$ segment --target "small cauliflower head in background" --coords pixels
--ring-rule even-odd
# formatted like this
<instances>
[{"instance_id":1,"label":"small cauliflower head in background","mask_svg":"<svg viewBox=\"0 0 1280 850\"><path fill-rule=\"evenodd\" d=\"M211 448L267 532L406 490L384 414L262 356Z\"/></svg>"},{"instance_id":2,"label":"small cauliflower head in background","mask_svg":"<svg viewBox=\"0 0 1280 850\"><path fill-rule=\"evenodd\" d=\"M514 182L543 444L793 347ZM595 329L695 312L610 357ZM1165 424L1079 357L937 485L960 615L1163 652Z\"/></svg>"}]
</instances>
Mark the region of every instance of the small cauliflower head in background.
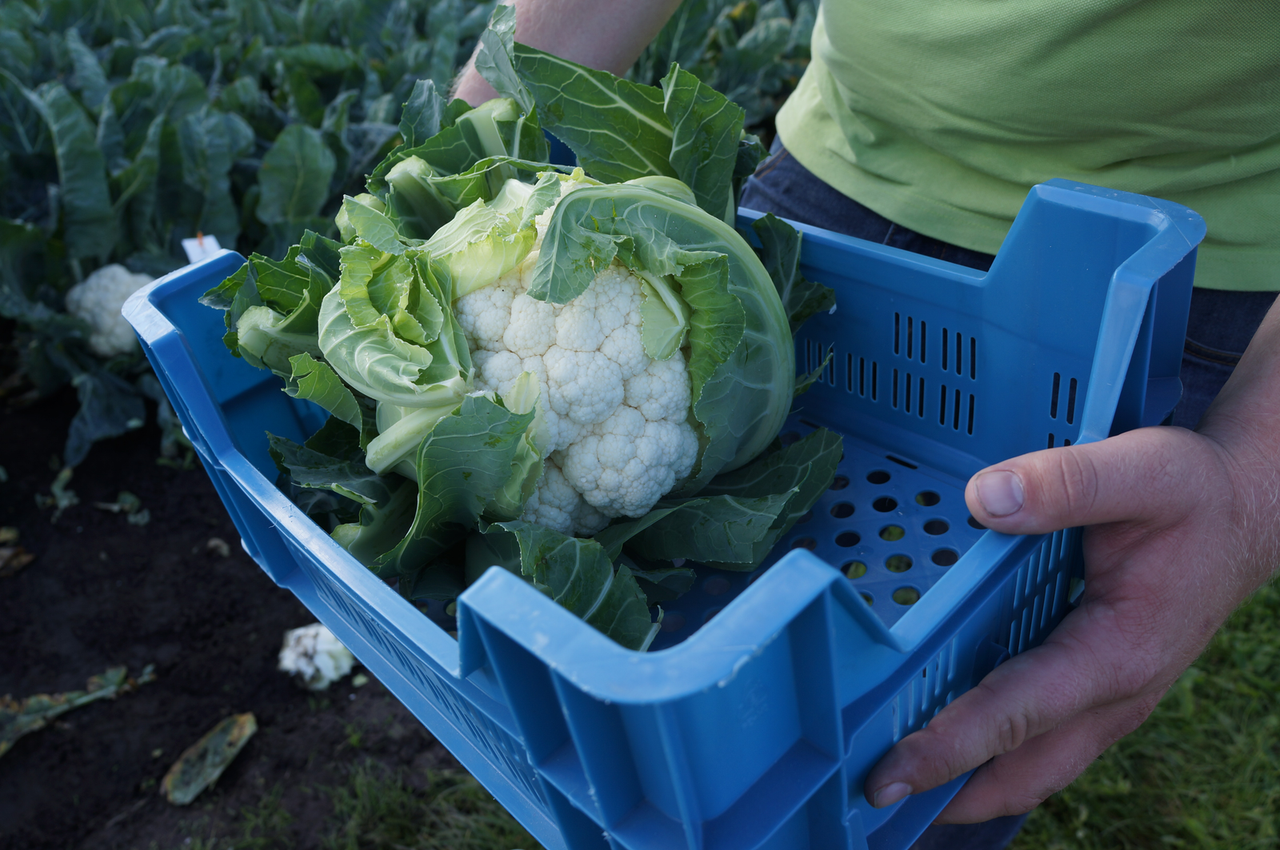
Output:
<instances>
[{"instance_id":1,"label":"small cauliflower head in background","mask_svg":"<svg viewBox=\"0 0 1280 850\"><path fill-rule=\"evenodd\" d=\"M536 376L539 390L537 443L545 460L543 472L520 517L566 534L594 534L616 516L641 517L690 473L698 455L698 437L688 421L691 398L690 377L679 346L662 359L650 357L642 340L642 308L646 298L660 298L653 286L616 260L597 274L584 292L564 305L538 300L527 294L539 253L541 237L551 210L537 218L538 240L533 250L511 272L457 300L454 311L472 349L476 387L508 398L522 372Z\"/></svg>"},{"instance_id":2,"label":"small cauliflower head in background","mask_svg":"<svg viewBox=\"0 0 1280 850\"><path fill-rule=\"evenodd\" d=\"M330 684L346 676L353 668L355 661L353 654L322 624L316 623L286 632L280 653L278 667L281 671L295 676L302 685L312 691L326 690Z\"/></svg>"},{"instance_id":3,"label":"small cauliflower head in background","mask_svg":"<svg viewBox=\"0 0 1280 850\"><path fill-rule=\"evenodd\" d=\"M83 281L72 287L64 297L68 312L86 322L92 328L87 343L92 352L105 358L136 352L140 347L133 329L121 313L124 303L135 292L153 280L150 276L131 272L121 264L110 264L95 270Z\"/></svg>"}]
</instances>

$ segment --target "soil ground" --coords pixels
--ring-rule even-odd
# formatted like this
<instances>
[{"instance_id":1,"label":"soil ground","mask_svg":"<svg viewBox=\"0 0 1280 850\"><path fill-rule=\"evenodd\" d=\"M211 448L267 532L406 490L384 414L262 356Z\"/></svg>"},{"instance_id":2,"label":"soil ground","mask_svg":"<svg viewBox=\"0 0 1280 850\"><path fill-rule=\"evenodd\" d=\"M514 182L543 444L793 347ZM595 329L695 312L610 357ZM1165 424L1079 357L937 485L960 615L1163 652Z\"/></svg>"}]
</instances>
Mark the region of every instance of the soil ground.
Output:
<instances>
[{"instance_id":1,"label":"soil ground","mask_svg":"<svg viewBox=\"0 0 1280 850\"><path fill-rule=\"evenodd\" d=\"M28 407L0 412L0 461L9 479L0 486L0 525L18 528L20 545L36 558L16 574L0 578L0 693L15 697L83 689L88 677L125 664L132 676L154 664L156 679L128 693L68 712L52 724L18 740L0 759L0 848L17 850L191 847L194 835L200 844L252 805L275 793L290 814L285 846L318 847L325 833L332 800L318 789L342 784L355 764L374 763L413 779L433 768L458 768L451 756L375 678L356 688L350 676L321 694L308 693L275 668L283 632L316 620L289 592L276 587L240 547L236 532L203 469L176 470L156 464L160 435L154 425L95 446L70 483L80 500L53 521L53 509L37 507L37 494L48 494L76 399L69 390ZM160 779L181 753L227 715L253 711L259 730L214 787L185 809L172 806L157 793ZM136 494L151 515L148 525L131 525L124 516L95 507L96 502L114 502L122 489Z\"/></svg>"}]
</instances>

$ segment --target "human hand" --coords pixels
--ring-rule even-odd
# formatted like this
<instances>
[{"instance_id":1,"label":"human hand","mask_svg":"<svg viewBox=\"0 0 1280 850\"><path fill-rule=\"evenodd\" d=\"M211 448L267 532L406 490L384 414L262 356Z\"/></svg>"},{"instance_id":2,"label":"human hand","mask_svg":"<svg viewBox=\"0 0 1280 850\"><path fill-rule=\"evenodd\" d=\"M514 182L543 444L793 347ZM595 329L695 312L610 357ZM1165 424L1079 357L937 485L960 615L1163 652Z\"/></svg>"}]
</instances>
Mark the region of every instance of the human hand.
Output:
<instances>
[{"instance_id":1,"label":"human hand","mask_svg":"<svg viewBox=\"0 0 1280 850\"><path fill-rule=\"evenodd\" d=\"M1107 747L1139 726L1238 604L1274 571L1280 554L1280 460L1275 444L1275 394L1247 397L1225 391L1198 432L1166 427L1141 429L1098 442L1032 453L985 469L970 480L965 497L975 518L993 530L1032 535L1083 525L1086 578L1084 598L1040 646L1010 659L944 709L924 729L901 740L870 773L864 788L868 800L880 807L941 784L971 769L978 769L937 819L943 823L975 822L1028 811L1072 781ZM1253 387L1275 382L1274 372Z\"/></svg>"}]
</instances>

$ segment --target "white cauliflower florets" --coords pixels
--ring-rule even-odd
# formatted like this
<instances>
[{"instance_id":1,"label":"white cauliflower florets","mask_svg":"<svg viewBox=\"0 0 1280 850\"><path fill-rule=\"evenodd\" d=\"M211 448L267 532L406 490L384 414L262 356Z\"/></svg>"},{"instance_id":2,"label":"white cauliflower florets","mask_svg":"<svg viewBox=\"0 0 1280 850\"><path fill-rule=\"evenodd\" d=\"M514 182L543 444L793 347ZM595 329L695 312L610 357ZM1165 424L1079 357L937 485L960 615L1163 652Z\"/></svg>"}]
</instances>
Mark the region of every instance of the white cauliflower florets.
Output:
<instances>
[{"instance_id":1,"label":"white cauliflower florets","mask_svg":"<svg viewBox=\"0 0 1280 850\"><path fill-rule=\"evenodd\" d=\"M87 346L96 354L105 358L137 351L139 346L134 330L121 314L125 301L136 291L153 280L150 276L133 273L120 264L110 264L95 270L83 281L72 287L64 297L68 312L88 323L92 327Z\"/></svg>"},{"instance_id":2,"label":"white cauliflower florets","mask_svg":"<svg viewBox=\"0 0 1280 850\"><path fill-rule=\"evenodd\" d=\"M521 518L566 533L594 534L608 524L609 518L592 507L568 481L553 460L548 459L545 464L543 475L538 481L534 492L525 504Z\"/></svg>"},{"instance_id":3,"label":"white cauliflower florets","mask_svg":"<svg viewBox=\"0 0 1280 850\"><path fill-rule=\"evenodd\" d=\"M279 654L278 666L281 671L295 676L308 690L324 690L332 683L347 675L353 668L355 661L353 654L322 624L317 623L286 632L282 648Z\"/></svg>"},{"instance_id":4,"label":"white cauliflower florets","mask_svg":"<svg viewBox=\"0 0 1280 850\"><path fill-rule=\"evenodd\" d=\"M527 290L537 255L536 250L507 276L458 300L454 308L474 354L477 387L505 394L522 372L532 372L539 382L539 407L546 426L545 470L521 517L565 533L593 534L614 517L643 515L693 469L699 442L689 422L690 381L684 357L678 351L666 361L655 361L645 353L641 333L642 280L617 261L598 274L586 290L567 304L558 305L529 298Z\"/></svg>"}]
</instances>

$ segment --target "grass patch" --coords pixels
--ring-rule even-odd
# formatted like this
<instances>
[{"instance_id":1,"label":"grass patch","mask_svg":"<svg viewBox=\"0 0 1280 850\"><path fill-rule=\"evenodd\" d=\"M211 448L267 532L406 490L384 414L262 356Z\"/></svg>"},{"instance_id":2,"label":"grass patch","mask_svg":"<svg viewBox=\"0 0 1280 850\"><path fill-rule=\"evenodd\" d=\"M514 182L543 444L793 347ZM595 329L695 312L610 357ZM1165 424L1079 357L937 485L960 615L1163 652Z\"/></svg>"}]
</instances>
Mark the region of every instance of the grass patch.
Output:
<instances>
[{"instance_id":1,"label":"grass patch","mask_svg":"<svg viewBox=\"0 0 1280 850\"><path fill-rule=\"evenodd\" d=\"M231 834L219 836L206 815L202 815L187 828L191 834L180 846L180 850L292 850L294 843L291 830L294 818L286 809L283 802L283 789L278 784L253 805L241 807L235 814ZM149 850L160 850L153 841Z\"/></svg>"},{"instance_id":2,"label":"grass patch","mask_svg":"<svg viewBox=\"0 0 1280 850\"><path fill-rule=\"evenodd\" d=\"M1131 848L1220 848L1224 850L1275 850L1280 844L1280 586L1274 583L1260 591L1228 621L1198 661L1179 679L1144 725L1104 753L1077 781L1045 803L1032 816L1010 850L1127 850Z\"/></svg>"},{"instance_id":3,"label":"grass patch","mask_svg":"<svg viewBox=\"0 0 1280 850\"><path fill-rule=\"evenodd\" d=\"M459 771L433 770L411 785L408 771L394 771L377 762L365 761L352 767L344 785L316 788L310 792L329 799L332 809L318 836L318 845L326 850L543 850L540 844L470 775ZM294 831L295 821L278 786L253 805L240 808L234 815L229 829L217 830L204 816L192 824L191 835L176 850L293 850L298 844ZM304 843L316 847L317 836L313 832Z\"/></svg>"},{"instance_id":4,"label":"grass patch","mask_svg":"<svg viewBox=\"0 0 1280 850\"><path fill-rule=\"evenodd\" d=\"M464 772L428 771L425 789L412 787L402 772L393 772L372 761L355 766L346 785L327 791L333 803L333 828L322 844L326 850L381 850L385 848L408 848L424 850L540 850L541 845L511 817L476 780Z\"/></svg>"}]
</instances>

